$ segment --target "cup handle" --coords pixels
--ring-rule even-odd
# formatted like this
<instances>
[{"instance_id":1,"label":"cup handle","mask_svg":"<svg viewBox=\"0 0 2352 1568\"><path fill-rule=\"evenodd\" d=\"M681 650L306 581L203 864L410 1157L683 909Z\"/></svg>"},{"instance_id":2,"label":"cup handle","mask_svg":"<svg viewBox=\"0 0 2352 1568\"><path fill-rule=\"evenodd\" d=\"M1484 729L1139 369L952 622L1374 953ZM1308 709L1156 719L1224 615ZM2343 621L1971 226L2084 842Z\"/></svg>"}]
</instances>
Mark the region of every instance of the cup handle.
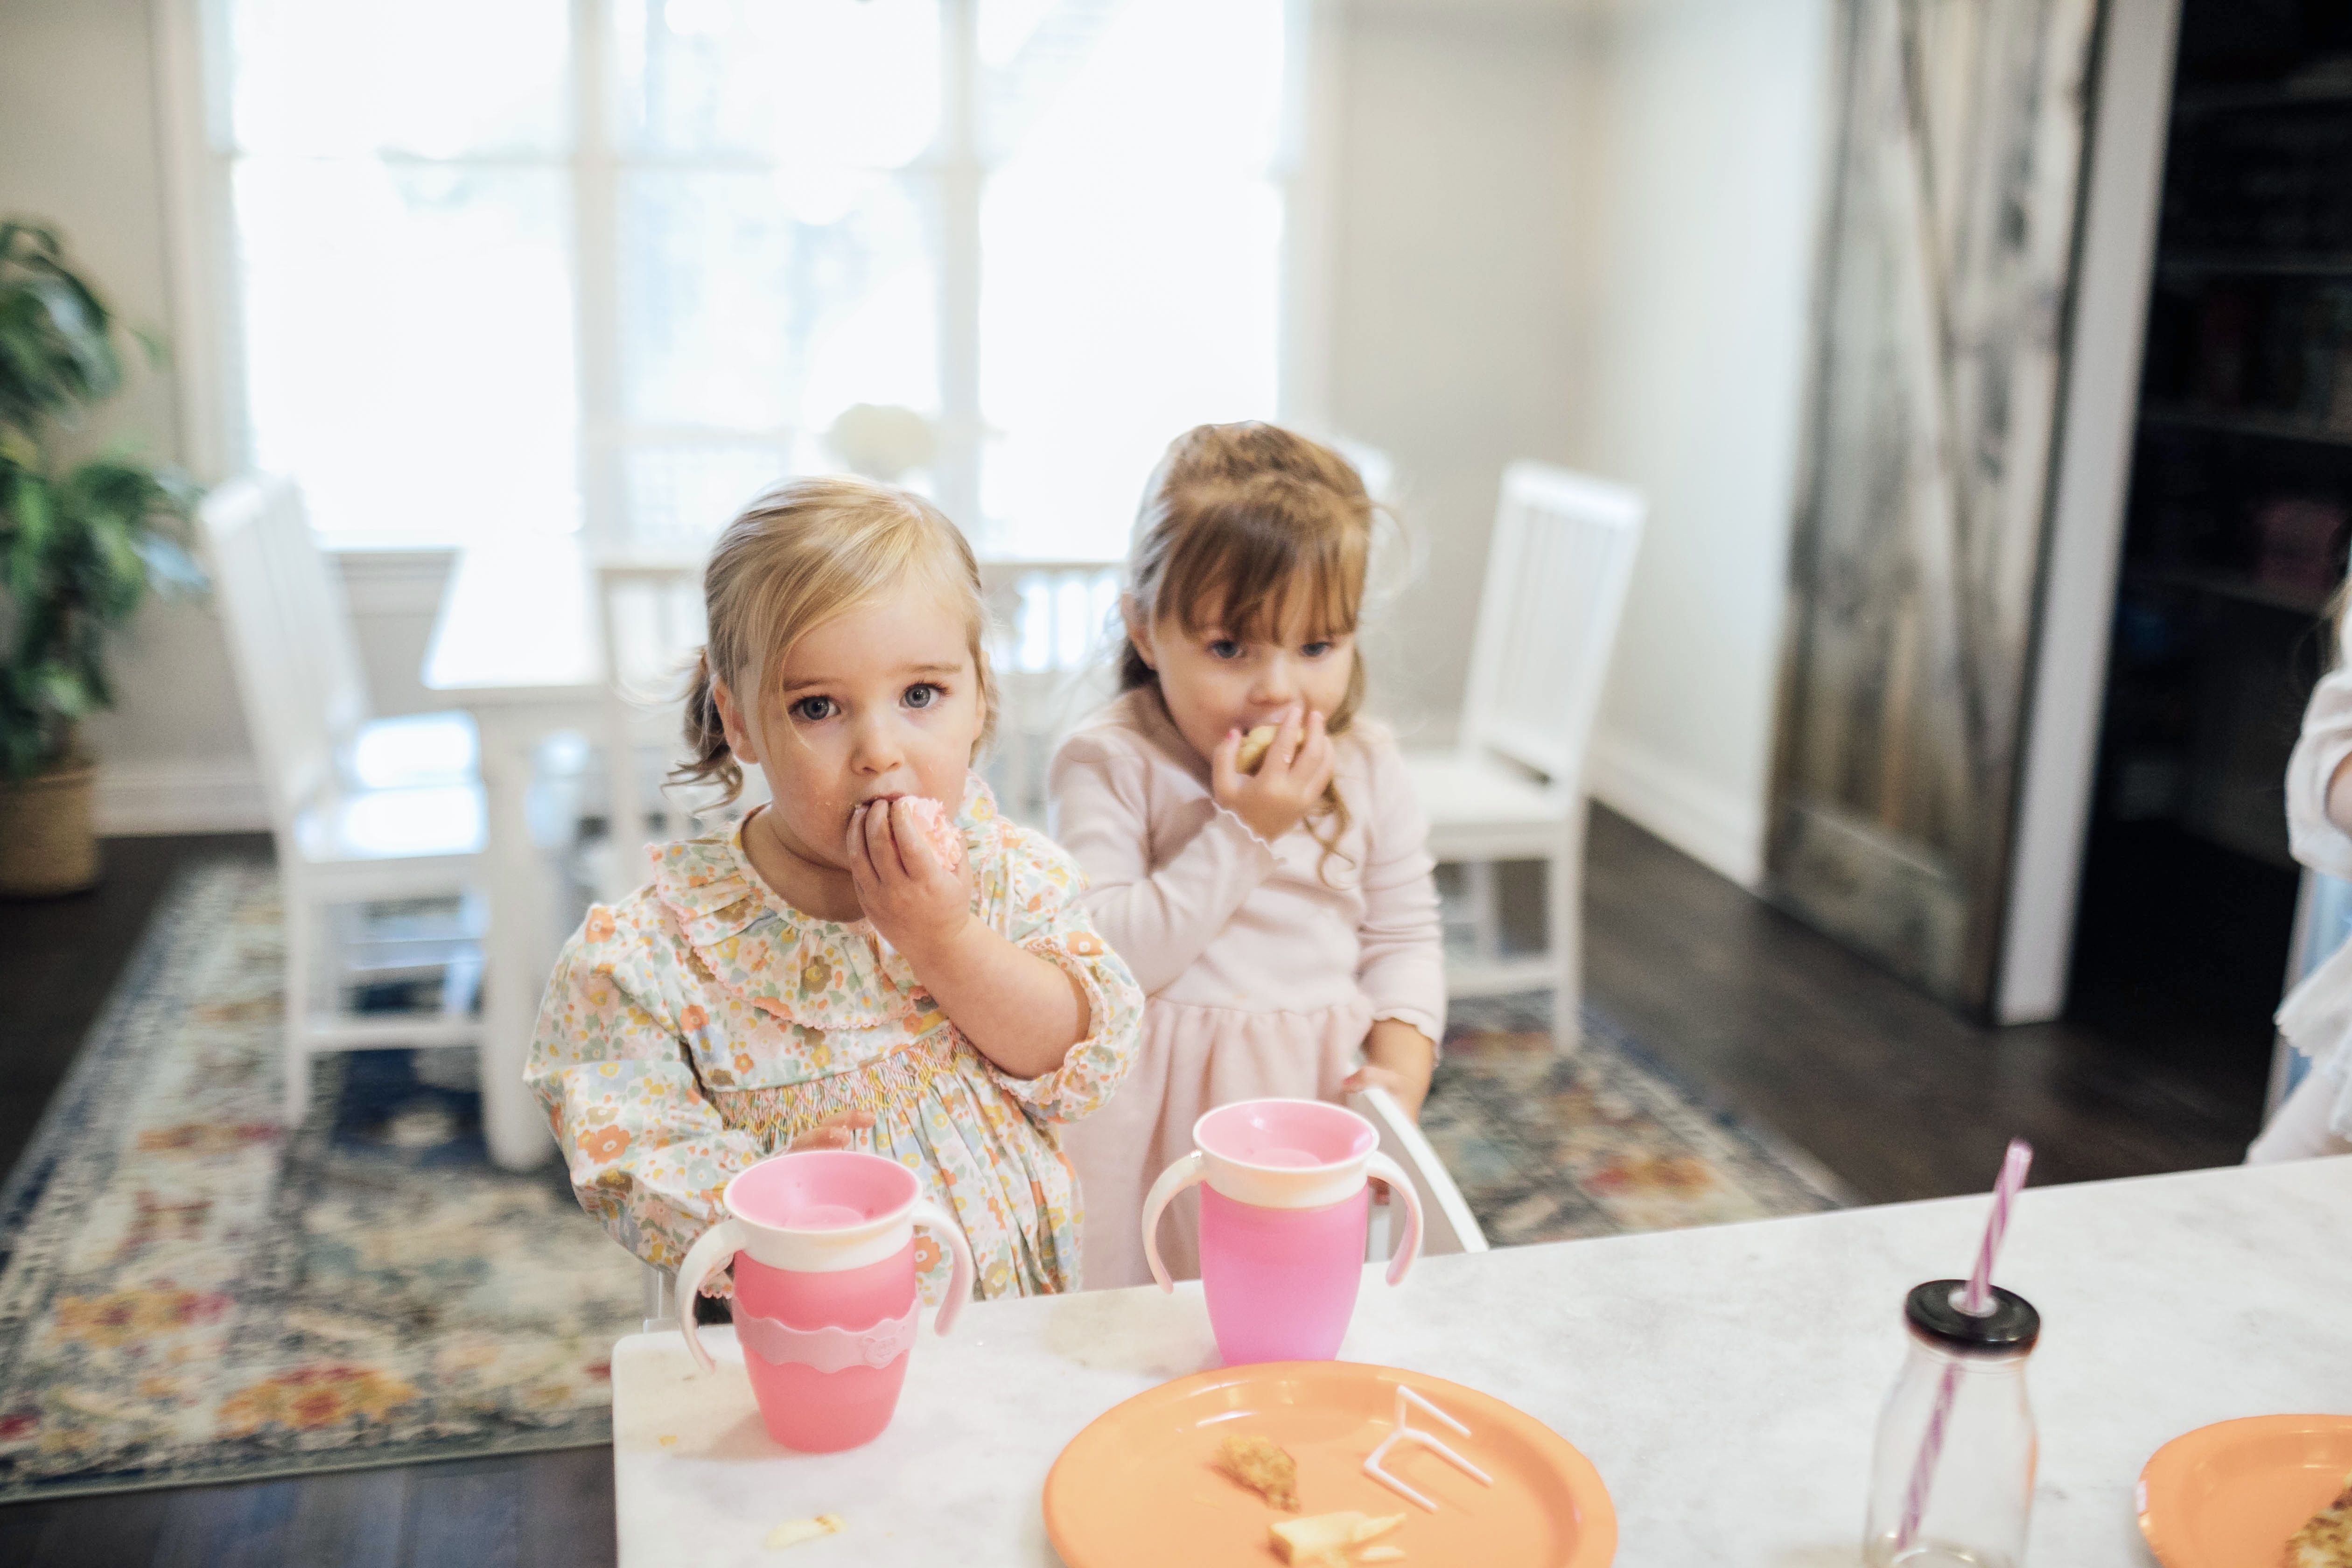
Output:
<instances>
[{"instance_id":1,"label":"cup handle","mask_svg":"<svg viewBox=\"0 0 2352 1568\"><path fill-rule=\"evenodd\" d=\"M1420 1199L1412 1177L1396 1162L1384 1153L1374 1152L1367 1161L1367 1175L1383 1180L1391 1191L1392 1202L1401 1197L1406 1212L1406 1227L1402 1237L1393 1249L1386 1278L1390 1287L1402 1282L1419 1256L1423 1235L1423 1215Z\"/></svg>"},{"instance_id":2,"label":"cup handle","mask_svg":"<svg viewBox=\"0 0 2352 1568\"><path fill-rule=\"evenodd\" d=\"M1179 1192L1205 1179L1206 1170L1205 1156L1196 1149L1171 1164L1158 1177L1146 1198L1141 1217L1141 1237L1151 1274L1164 1293L1172 1293L1173 1286L1157 1247L1156 1231L1161 1213Z\"/></svg>"},{"instance_id":3,"label":"cup handle","mask_svg":"<svg viewBox=\"0 0 2352 1568\"><path fill-rule=\"evenodd\" d=\"M681 1331L694 1363L704 1373L714 1371L715 1363L698 1338L695 1306L702 1284L742 1249L747 1239L739 1222L730 1216L709 1227L692 1246L678 1271L675 1286Z\"/></svg>"},{"instance_id":4,"label":"cup handle","mask_svg":"<svg viewBox=\"0 0 2352 1568\"><path fill-rule=\"evenodd\" d=\"M919 1200L910 1212L913 1225L933 1230L949 1248L952 1258L952 1273L950 1287L933 1321L936 1333L948 1333L971 1291L975 1268L965 1234L957 1219L943 1207L928 1200Z\"/></svg>"}]
</instances>

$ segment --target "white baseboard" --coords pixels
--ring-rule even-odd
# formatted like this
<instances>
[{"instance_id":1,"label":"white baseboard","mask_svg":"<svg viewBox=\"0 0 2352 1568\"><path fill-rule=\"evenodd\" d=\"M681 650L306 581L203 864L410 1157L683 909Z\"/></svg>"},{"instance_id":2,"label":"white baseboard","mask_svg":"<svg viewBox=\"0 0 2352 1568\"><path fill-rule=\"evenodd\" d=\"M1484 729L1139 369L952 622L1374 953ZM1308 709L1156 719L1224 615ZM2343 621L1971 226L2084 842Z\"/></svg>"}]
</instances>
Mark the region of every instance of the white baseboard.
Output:
<instances>
[{"instance_id":1,"label":"white baseboard","mask_svg":"<svg viewBox=\"0 0 2352 1568\"><path fill-rule=\"evenodd\" d=\"M203 759L139 763L103 763L97 783L94 810L98 833L107 836L258 831L268 828L267 807L259 779L250 763L240 760Z\"/></svg>"},{"instance_id":2,"label":"white baseboard","mask_svg":"<svg viewBox=\"0 0 2352 1568\"><path fill-rule=\"evenodd\" d=\"M1587 768L1590 795L1734 882L1752 889L1760 884L1763 870L1764 805L1622 735L1603 732L1595 735Z\"/></svg>"}]
</instances>

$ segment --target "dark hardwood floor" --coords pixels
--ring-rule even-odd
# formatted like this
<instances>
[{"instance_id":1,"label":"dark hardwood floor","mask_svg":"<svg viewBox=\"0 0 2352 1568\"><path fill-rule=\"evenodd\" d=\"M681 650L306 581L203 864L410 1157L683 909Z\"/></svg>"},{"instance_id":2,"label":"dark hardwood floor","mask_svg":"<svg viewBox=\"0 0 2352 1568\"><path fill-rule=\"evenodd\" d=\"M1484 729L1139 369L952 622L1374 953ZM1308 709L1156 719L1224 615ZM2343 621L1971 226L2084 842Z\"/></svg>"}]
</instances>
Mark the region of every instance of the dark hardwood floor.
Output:
<instances>
[{"instance_id":1,"label":"dark hardwood floor","mask_svg":"<svg viewBox=\"0 0 2352 1568\"><path fill-rule=\"evenodd\" d=\"M2075 1181L2233 1163L2256 1128L2268 1029L2207 1017L2160 982L2186 962L2161 945L2141 965L2156 976L2143 984L2110 950L2147 948L2126 921L2087 956L2095 972L2076 1016L2054 1025L2000 1030L1974 1026L1605 810L1593 812L1585 933L1587 994L1690 1083L1771 1128L1825 1163L1867 1202L1986 1190L2012 1132L2036 1141L2036 1182ZM609 1452L592 1450L0 1506L0 1565L49 1568L297 1564L324 1568L590 1568L614 1561ZM72 900L0 905L0 1168L12 1167L175 870L197 856L268 854L259 837L110 840L105 886ZM2133 891L2139 919L2163 921L2185 901ZM2273 963L2284 941L2256 932L2246 963Z\"/></svg>"}]
</instances>

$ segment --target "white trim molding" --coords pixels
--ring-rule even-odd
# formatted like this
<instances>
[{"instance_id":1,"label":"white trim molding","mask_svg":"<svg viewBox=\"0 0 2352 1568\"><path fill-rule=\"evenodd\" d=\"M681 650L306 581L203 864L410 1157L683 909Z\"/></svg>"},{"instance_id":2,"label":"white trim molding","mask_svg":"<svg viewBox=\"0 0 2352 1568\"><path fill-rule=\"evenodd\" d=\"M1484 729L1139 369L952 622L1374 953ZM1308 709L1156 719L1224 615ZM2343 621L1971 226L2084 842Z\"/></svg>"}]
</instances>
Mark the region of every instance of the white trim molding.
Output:
<instances>
[{"instance_id":1,"label":"white trim molding","mask_svg":"<svg viewBox=\"0 0 2352 1568\"><path fill-rule=\"evenodd\" d=\"M1590 795L1741 887L1753 890L1761 885L1766 809L1760 796L1746 795L1624 735L1603 731L1595 735L1587 768Z\"/></svg>"},{"instance_id":2,"label":"white trim molding","mask_svg":"<svg viewBox=\"0 0 2352 1568\"><path fill-rule=\"evenodd\" d=\"M131 763L101 762L94 804L97 831L104 837L268 831L269 821L260 780L251 763L244 758L195 758Z\"/></svg>"}]
</instances>

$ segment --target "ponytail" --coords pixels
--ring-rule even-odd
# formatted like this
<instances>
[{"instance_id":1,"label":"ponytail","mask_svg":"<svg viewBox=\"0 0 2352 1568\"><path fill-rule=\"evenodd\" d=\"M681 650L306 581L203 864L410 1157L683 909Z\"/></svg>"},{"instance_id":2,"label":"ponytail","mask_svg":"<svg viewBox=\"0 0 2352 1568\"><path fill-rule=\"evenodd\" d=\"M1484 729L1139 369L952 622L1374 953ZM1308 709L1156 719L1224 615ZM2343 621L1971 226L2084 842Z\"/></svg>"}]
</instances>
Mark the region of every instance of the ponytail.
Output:
<instances>
[{"instance_id":1,"label":"ponytail","mask_svg":"<svg viewBox=\"0 0 2352 1568\"><path fill-rule=\"evenodd\" d=\"M674 768L668 776L671 783L716 784L722 791L718 805L731 803L740 793L743 777L741 768L730 752L716 697L715 683L707 647L697 652L692 678L684 702L683 738L693 759Z\"/></svg>"}]
</instances>

